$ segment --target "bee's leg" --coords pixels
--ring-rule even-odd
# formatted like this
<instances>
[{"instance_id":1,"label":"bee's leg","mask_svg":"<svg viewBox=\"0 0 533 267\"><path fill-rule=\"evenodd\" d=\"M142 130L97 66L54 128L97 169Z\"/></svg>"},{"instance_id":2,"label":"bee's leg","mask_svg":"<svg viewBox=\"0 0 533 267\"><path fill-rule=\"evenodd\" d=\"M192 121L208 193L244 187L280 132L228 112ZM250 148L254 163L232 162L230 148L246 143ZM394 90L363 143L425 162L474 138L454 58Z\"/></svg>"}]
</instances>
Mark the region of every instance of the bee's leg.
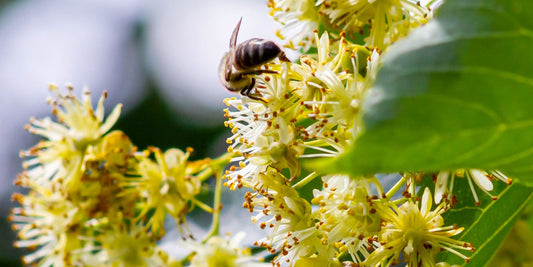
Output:
<instances>
[{"instance_id":1,"label":"bee's leg","mask_svg":"<svg viewBox=\"0 0 533 267\"><path fill-rule=\"evenodd\" d=\"M240 94L249 98L256 100L261 101L265 103L268 103L268 100L263 98L261 94L257 91L256 90L253 94L251 90L255 88L255 79L252 79L252 81L251 85L246 88L242 89L240 92Z\"/></svg>"},{"instance_id":2,"label":"bee's leg","mask_svg":"<svg viewBox=\"0 0 533 267\"><path fill-rule=\"evenodd\" d=\"M252 99L260 101L267 103L268 103L268 100L264 99L261 94L253 93L251 93L251 90L248 90L248 92L244 94L246 96Z\"/></svg>"},{"instance_id":3,"label":"bee's leg","mask_svg":"<svg viewBox=\"0 0 533 267\"><path fill-rule=\"evenodd\" d=\"M282 51L278 57L281 61L287 62L291 62L291 60L285 56L287 55Z\"/></svg>"},{"instance_id":4,"label":"bee's leg","mask_svg":"<svg viewBox=\"0 0 533 267\"><path fill-rule=\"evenodd\" d=\"M241 75L258 75L268 73L272 74L276 74L278 73L277 71L261 69L258 69L256 70L243 71L242 70Z\"/></svg>"}]
</instances>

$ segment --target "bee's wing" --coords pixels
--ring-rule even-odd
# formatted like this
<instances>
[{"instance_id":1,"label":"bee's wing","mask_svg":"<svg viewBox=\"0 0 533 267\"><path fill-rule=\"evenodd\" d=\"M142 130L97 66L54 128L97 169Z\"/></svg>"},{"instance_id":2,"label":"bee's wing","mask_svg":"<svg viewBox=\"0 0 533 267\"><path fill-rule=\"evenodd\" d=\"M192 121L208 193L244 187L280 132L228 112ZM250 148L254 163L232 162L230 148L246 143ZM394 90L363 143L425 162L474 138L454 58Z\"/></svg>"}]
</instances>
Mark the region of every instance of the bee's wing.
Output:
<instances>
[{"instance_id":1,"label":"bee's wing","mask_svg":"<svg viewBox=\"0 0 533 267\"><path fill-rule=\"evenodd\" d=\"M225 70L224 68L225 74L225 79L226 81L230 81L230 77L232 72L233 64L233 59L234 53L231 49L230 52L227 53L224 58L225 64Z\"/></svg>"},{"instance_id":2,"label":"bee's wing","mask_svg":"<svg viewBox=\"0 0 533 267\"><path fill-rule=\"evenodd\" d=\"M240 25L242 20L242 17L241 17L234 30L230 39L230 43L229 46L231 51L236 45L237 38L239 29L240 29Z\"/></svg>"},{"instance_id":3,"label":"bee's wing","mask_svg":"<svg viewBox=\"0 0 533 267\"><path fill-rule=\"evenodd\" d=\"M225 78L227 82L228 80L229 82L232 71L234 61L233 57L234 57L237 38L240 27L241 21L242 21L242 17L241 17L234 30L230 39L229 50L228 54L226 55L225 62Z\"/></svg>"}]
</instances>

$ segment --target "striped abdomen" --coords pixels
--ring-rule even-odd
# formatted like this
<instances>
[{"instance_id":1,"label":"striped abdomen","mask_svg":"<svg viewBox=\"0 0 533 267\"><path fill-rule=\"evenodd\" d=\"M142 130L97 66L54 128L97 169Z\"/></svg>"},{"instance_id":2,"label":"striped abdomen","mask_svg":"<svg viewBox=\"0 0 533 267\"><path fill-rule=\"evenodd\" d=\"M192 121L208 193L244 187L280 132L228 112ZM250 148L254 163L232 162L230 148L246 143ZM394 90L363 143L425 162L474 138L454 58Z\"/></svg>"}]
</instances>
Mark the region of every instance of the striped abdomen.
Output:
<instances>
[{"instance_id":1,"label":"striped abdomen","mask_svg":"<svg viewBox=\"0 0 533 267\"><path fill-rule=\"evenodd\" d=\"M274 59L279 56L283 52L281 50L274 42L258 38L252 38L238 45L235 50L234 60L234 64L237 69L243 70L255 68L264 64Z\"/></svg>"}]
</instances>

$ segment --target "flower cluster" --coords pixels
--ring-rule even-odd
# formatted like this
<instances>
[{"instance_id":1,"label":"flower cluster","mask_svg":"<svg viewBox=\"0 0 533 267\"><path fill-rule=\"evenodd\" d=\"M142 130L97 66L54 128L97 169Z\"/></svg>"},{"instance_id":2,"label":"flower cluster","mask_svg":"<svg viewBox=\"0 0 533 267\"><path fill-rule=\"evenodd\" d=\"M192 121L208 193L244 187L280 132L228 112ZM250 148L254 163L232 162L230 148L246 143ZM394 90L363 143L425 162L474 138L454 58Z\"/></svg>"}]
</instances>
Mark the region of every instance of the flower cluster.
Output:
<instances>
[{"instance_id":1,"label":"flower cluster","mask_svg":"<svg viewBox=\"0 0 533 267\"><path fill-rule=\"evenodd\" d=\"M185 216L195 205L208 207L194 198L200 191L200 183L212 173L209 161L188 162L189 149L186 154L177 149L171 149L164 153L155 147L140 153L124 133L119 131L108 132L119 117L121 105L116 106L105 121L103 103L106 93L101 97L95 110L92 105L89 90L84 91L80 101L74 94L72 87L68 86L68 94L62 94L57 86L52 85L50 88L57 98L49 101L57 121L48 118L31 120L28 131L46 138L35 146L21 153L25 158L24 171L16 180L16 184L29 189L28 195L16 194L12 198L21 205L13 209L10 219L19 237L14 246L28 248L32 252L23 258L24 263L46 266L169 266L177 262L157 247L156 241L164 235L163 221L168 213L174 218L179 226L185 225ZM152 153L156 160L151 159Z\"/></svg>"},{"instance_id":2,"label":"flower cluster","mask_svg":"<svg viewBox=\"0 0 533 267\"><path fill-rule=\"evenodd\" d=\"M431 266L435 265L435 255L442 249L449 251L464 258L468 262L467 257L459 253L457 250L475 250L472 244L451 239L450 237L459 234L464 229L453 226L447 226L443 227L444 221L441 215L446 209L445 205L442 203L433 210L431 210L432 204L431 194L428 188L425 188L421 201L413 201L412 199L398 207L389 203L385 203L382 205L376 205L377 211L384 224L379 234L378 240L381 242L381 246L377 249L366 259L365 264L372 266L388 266L399 263L400 254L402 253L409 266Z\"/></svg>"},{"instance_id":3,"label":"flower cluster","mask_svg":"<svg viewBox=\"0 0 533 267\"><path fill-rule=\"evenodd\" d=\"M337 40L344 33L355 43L363 43L369 47L383 50L391 44L408 34L411 29L418 27L427 23L432 16L432 11L430 7L421 5L419 1L405 0L355 0L351 1L333 0L308 0L304 1L284 0L269 0L268 4L271 9L272 16L284 26L277 34L283 39L289 39L287 47L295 49L301 47L305 51L316 45L315 41L312 36L312 30L320 29L328 31L331 37Z\"/></svg>"},{"instance_id":4,"label":"flower cluster","mask_svg":"<svg viewBox=\"0 0 533 267\"><path fill-rule=\"evenodd\" d=\"M435 203L440 203L444 199L449 202L452 206L456 204L456 201L453 197L453 189L456 176L460 178L466 177L476 205L480 205L481 203L475 189L474 184L492 199L495 200L498 198L489 193L494 187L492 182L495 178L509 185L512 183L512 179L509 178L504 174L498 170L486 171L475 169L466 170L462 169L451 172L445 171L440 171L436 177L435 185L436 183L435 194Z\"/></svg>"},{"instance_id":5,"label":"flower cluster","mask_svg":"<svg viewBox=\"0 0 533 267\"><path fill-rule=\"evenodd\" d=\"M342 260L345 266L390 266L404 261L410 266L435 266L438 252L444 251L452 253L468 261L464 251L474 251L473 244L452 239L464 230L454 225L446 226L442 214L457 204L452 192L455 177L467 177L476 203L479 203L474 184L487 194L493 189L492 182L494 177L509 184L511 180L499 171L459 170L452 172L443 171L437 174L407 173L386 193L377 176L353 177L333 173L325 174L305 170L301 166L305 158L324 158L340 156L364 128L360 121L361 103L375 80L381 56L391 44L404 37L413 29L424 25L432 18L434 3L427 6L409 0L341 1L330 0L312 1L269 0L268 5L275 20L283 24L278 36L288 40L287 47L305 52L296 62L274 60L263 67L269 71L253 77L257 80L256 93L262 95L262 100L243 98L226 98L225 124L233 133L227 140L228 151L236 155L232 160L235 164L225 172L226 185L233 190L244 187L252 191L245 195L244 207L252 213L252 221L262 229L270 229L264 238L255 243L276 255L272 263L278 266L298 266L303 263L318 266L338 266ZM424 177L433 177L434 199ZM313 190L313 197L309 198L301 192ZM401 188L405 188L400 198L395 195ZM316 179L321 179L323 186L317 186ZM433 200L438 207L431 210Z\"/></svg>"},{"instance_id":6,"label":"flower cluster","mask_svg":"<svg viewBox=\"0 0 533 267\"><path fill-rule=\"evenodd\" d=\"M354 262L361 262L369 256L369 248L373 248L375 245L372 237L378 233L381 223L379 215L376 211L376 200L380 198L370 190L372 183L379 188L380 186L379 181L374 177L356 179L352 179L345 175L323 176L323 190L314 189L314 194L313 203L320 207L315 215L318 221L319 228L325 232L329 243L334 244L338 248L341 253L345 252L349 254Z\"/></svg>"},{"instance_id":7,"label":"flower cluster","mask_svg":"<svg viewBox=\"0 0 533 267\"><path fill-rule=\"evenodd\" d=\"M262 262L258 259L251 256L251 249L242 247L240 243L245 236L245 232L240 232L230 238L223 238L219 236L214 236L208 239L204 242L186 241L182 242L182 244L193 252L190 266L201 267L227 266L240 267L264 267L271 266L271 264Z\"/></svg>"},{"instance_id":8,"label":"flower cluster","mask_svg":"<svg viewBox=\"0 0 533 267\"><path fill-rule=\"evenodd\" d=\"M375 71L374 63L359 59L363 55L370 55L370 51L358 45L351 45L343 38L336 42L338 54L333 57L330 53L330 41L327 33L320 36L315 31L314 36L319 49L315 56L303 56L300 63L277 62L270 65L269 69L278 71L279 74L258 77L258 90L266 101L233 98L224 100L229 108L225 110L227 119L226 125L232 129L233 135L228 138L229 151L238 155L233 160L239 162L238 166L233 166L226 174L226 185L233 189L244 187L252 188L255 192L247 194L245 205L251 212L258 212L252 219L260 224L261 228L272 228L272 233L257 243L273 253L280 252L275 261L279 264L286 262L293 262L302 257L319 257L327 262L334 256L336 248L328 241L327 232L316 225L318 219L311 213L311 203L301 198L296 190L290 185L291 181L307 182L317 176L312 172L302 179L300 159L312 157L333 157L342 153L349 144L353 135L358 134L354 123L359 107L359 99L368 87L360 70L367 72ZM378 61L379 54L375 50L369 60ZM267 216L271 218L265 221L260 220ZM365 66L359 66L361 60Z\"/></svg>"}]
</instances>

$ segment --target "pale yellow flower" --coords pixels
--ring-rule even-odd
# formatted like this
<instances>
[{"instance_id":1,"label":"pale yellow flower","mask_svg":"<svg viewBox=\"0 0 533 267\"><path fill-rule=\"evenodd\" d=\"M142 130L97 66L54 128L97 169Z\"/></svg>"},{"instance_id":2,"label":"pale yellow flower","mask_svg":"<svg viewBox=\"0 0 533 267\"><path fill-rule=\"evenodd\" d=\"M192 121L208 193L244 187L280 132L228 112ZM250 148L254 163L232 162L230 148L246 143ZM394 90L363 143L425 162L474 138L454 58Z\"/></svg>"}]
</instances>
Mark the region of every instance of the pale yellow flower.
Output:
<instances>
[{"instance_id":1,"label":"pale yellow flower","mask_svg":"<svg viewBox=\"0 0 533 267\"><path fill-rule=\"evenodd\" d=\"M18 231L18 240L14 242L15 247L22 248L27 248L33 251L22 257L23 263L27 265L32 264L37 264L44 267L55 266L62 266L71 265L79 260L78 255L71 253L82 247L82 241L78 239L78 235L77 228L83 223L76 216L79 210L71 203L65 200L59 191L52 191L37 184L33 184L35 189L27 195L14 194L13 197L21 206L13 209L9 218L14 230Z\"/></svg>"},{"instance_id":2,"label":"pale yellow flower","mask_svg":"<svg viewBox=\"0 0 533 267\"><path fill-rule=\"evenodd\" d=\"M245 237L245 233L240 232L230 238L224 238L217 236L210 237L206 242L185 241L181 242L185 247L190 249L194 253L191 262L189 266L194 267L263 267L272 266L272 264L262 262L256 257L252 257L250 249L241 246L242 239Z\"/></svg>"},{"instance_id":3,"label":"pale yellow flower","mask_svg":"<svg viewBox=\"0 0 533 267\"><path fill-rule=\"evenodd\" d=\"M260 101L250 100L246 98L242 99L231 98L224 101L229 108L225 110L225 115L228 119L224 125L232 129L233 135L227 139L228 151L236 153L241 156L233 158L232 161L238 161L240 166L230 169L225 176L228 180L225 184L234 189L244 186L249 187L259 187L257 176L269 168L284 169L289 169L291 179L297 178L300 173L300 165L297 159L303 152L303 148L297 138L297 132L294 124L297 120L298 96L292 93L288 84L289 80L289 66L285 63L274 65L272 69L279 70L279 74L257 77L257 81L261 88L258 89L266 101Z\"/></svg>"},{"instance_id":4,"label":"pale yellow flower","mask_svg":"<svg viewBox=\"0 0 533 267\"><path fill-rule=\"evenodd\" d=\"M304 145L308 150L299 158L312 157L334 157L342 153L350 144L354 136L358 134L361 128L356 118L360 111L360 105L362 98L369 89L375 75L379 55L376 50L371 56L367 49L360 46L348 44L343 37L331 46L327 32L320 36L315 32L318 52L316 56L301 56L301 64L293 64L291 68L295 74L291 85L297 94L301 95L300 113L308 118L311 122L304 128L300 130ZM333 46L337 48L332 51Z\"/></svg>"},{"instance_id":5,"label":"pale yellow flower","mask_svg":"<svg viewBox=\"0 0 533 267\"><path fill-rule=\"evenodd\" d=\"M31 119L27 129L30 133L42 136L46 139L30 149L22 152L21 155L30 158L25 160L23 164L26 170L23 175L30 176L38 183L48 183L52 181L63 180L64 188L70 190L76 190L82 173L81 165L83 156L88 145L95 144L105 133L109 131L120 115L121 105L116 106L104 122L104 109L103 102L106 97L105 91L99 101L95 111L92 106L91 95L87 89L83 92L81 102L72 94L72 87L68 87L69 91L66 95L61 94L57 86L51 85L50 90L56 94L57 99L48 101L52 107L54 115L57 116L58 122L54 122L51 118L47 117L43 119Z\"/></svg>"},{"instance_id":6,"label":"pale yellow flower","mask_svg":"<svg viewBox=\"0 0 533 267\"><path fill-rule=\"evenodd\" d=\"M349 1L339 0L324 0L320 7L320 12L324 13L329 19L329 23L335 28L343 30L350 39L355 40L369 27L370 34L365 40L368 47L384 50L389 45L408 34L411 29L427 23L431 16L431 12L427 7L421 6L419 2L408 0L353 0Z\"/></svg>"},{"instance_id":7,"label":"pale yellow flower","mask_svg":"<svg viewBox=\"0 0 533 267\"><path fill-rule=\"evenodd\" d=\"M320 221L319 226L327 235L328 242L334 244L338 247L340 252L348 252L354 262L361 262L369 255L368 248L374 247L372 239L378 232L380 228L380 218L375 209L373 199L379 196L373 196L371 189L371 184L380 190L380 198L383 193L379 182L376 177L368 178L362 178L352 179L346 175L330 175L322 178L323 182L323 190L314 189L314 197L312 203L320 207L315 213L315 217Z\"/></svg>"},{"instance_id":8,"label":"pale yellow flower","mask_svg":"<svg viewBox=\"0 0 533 267\"><path fill-rule=\"evenodd\" d=\"M489 171L485 171L477 169L461 169L452 172L442 171L437 174L435 185L435 195L434 199L437 204L441 202L443 198L450 202L452 206L455 205L456 200L453 195L453 190L455 182L455 177L466 178L470 189L474 198L476 206L481 204L481 203L475 189L474 184L486 194L494 200L498 198L489 193L494 187L492 182L495 178L510 185L513 181L500 171L495 170Z\"/></svg>"},{"instance_id":9,"label":"pale yellow flower","mask_svg":"<svg viewBox=\"0 0 533 267\"><path fill-rule=\"evenodd\" d=\"M437 253L444 250L457 255L467 261L469 259L458 251L461 250L474 250L474 245L461 241L450 238L460 233L464 230L455 226L443 226L444 222L441 214L445 212L446 208L443 202L432 211L432 197L429 189L425 188L421 201L409 200L398 208L393 204L385 201L375 206L383 222L383 226L378 237L381 246L374 251L363 263L364 265L375 266L388 266L396 264L400 262L400 255L402 255L408 265L413 267L420 266L435 266L435 257Z\"/></svg>"},{"instance_id":10,"label":"pale yellow flower","mask_svg":"<svg viewBox=\"0 0 533 267\"><path fill-rule=\"evenodd\" d=\"M176 221L182 233L186 232L181 228L182 224L187 227L185 215L192 210L195 205L206 205L195 199L196 195L200 193L201 181L195 177L196 174L207 167L207 161L189 162L188 158L192 149L188 149L185 153L178 149L169 149L164 153L157 148L152 147L148 149L154 154L156 160L155 162L146 157L142 157L138 168L139 178L132 177L123 181L123 187L128 188L140 192L140 212L136 215L145 221L146 227L156 234L161 236L165 234L164 223L167 214L172 216Z\"/></svg>"},{"instance_id":11,"label":"pale yellow flower","mask_svg":"<svg viewBox=\"0 0 533 267\"><path fill-rule=\"evenodd\" d=\"M48 100L58 121L54 122L51 118L33 119L27 129L32 133L47 138L34 147L21 153L26 159L23 164L25 169L15 182L19 186L27 187L31 191L26 195L15 194L14 197L22 206L13 209L10 219L18 233L19 240L15 242L15 246L29 248L34 251L23 257L24 262L41 266L69 266L80 264L82 253L77 252L87 243L78 237L81 235L91 236L95 233L84 224L89 220L98 217L106 217L119 211L123 214L133 214L132 208L135 197L122 198L116 194L120 191L115 182L131 167L128 157L134 149L129 141L121 132L115 132L105 135L119 117L121 105L117 105L105 122L103 104L105 94L101 97L95 111L92 106L90 93L86 90L79 101L74 95L71 86L67 95L61 94L56 86L49 86L58 99Z\"/></svg>"},{"instance_id":12,"label":"pale yellow flower","mask_svg":"<svg viewBox=\"0 0 533 267\"><path fill-rule=\"evenodd\" d=\"M292 266L299 257L309 257L313 255L323 260L329 261L333 258L335 250L332 244L328 244L327 240L322 231L315 226L315 221L312 215L311 206L307 201L299 196L297 191L290 186L286 184L285 178L273 169L259 176L264 186L255 193L247 193L245 197L246 201L244 207L257 214L252 217L253 222L258 224L262 229L269 228L269 232L266 237L256 242L255 245L265 247L271 253L281 252L273 261L274 264L285 266Z\"/></svg>"},{"instance_id":13,"label":"pale yellow flower","mask_svg":"<svg viewBox=\"0 0 533 267\"><path fill-rule=\"evenodd\" d=\"M301 48L306 51L313 46L315 40L314 40L312 32L319 27L319 19L318 7L315 0L269 0L268 5L271 10L270 15L283 26L277 33L280 38L287 41L285 46L292 49L297 49Z\"/></svg>"},{"instance_id":14,"label":"pale yellow flower","mask_svg":"<svg viewBox=\"0 0 533 267\"><path fill-rule=\"evenodd\" d=\"M85 250L92 249L93 253L86 253L84 259L85 265L90 266L130 267L169 267L173 266L178 267L182 265L176 260L174 260L156 246L157 237L150 233L146 232L145 227L141 225L129 225L125 223L121 223L117 225L113 224L106 224L95 228L103 232L94 240L98 242L93 243L92 247L84 247Z\"/></svg>"}]
</instances>

